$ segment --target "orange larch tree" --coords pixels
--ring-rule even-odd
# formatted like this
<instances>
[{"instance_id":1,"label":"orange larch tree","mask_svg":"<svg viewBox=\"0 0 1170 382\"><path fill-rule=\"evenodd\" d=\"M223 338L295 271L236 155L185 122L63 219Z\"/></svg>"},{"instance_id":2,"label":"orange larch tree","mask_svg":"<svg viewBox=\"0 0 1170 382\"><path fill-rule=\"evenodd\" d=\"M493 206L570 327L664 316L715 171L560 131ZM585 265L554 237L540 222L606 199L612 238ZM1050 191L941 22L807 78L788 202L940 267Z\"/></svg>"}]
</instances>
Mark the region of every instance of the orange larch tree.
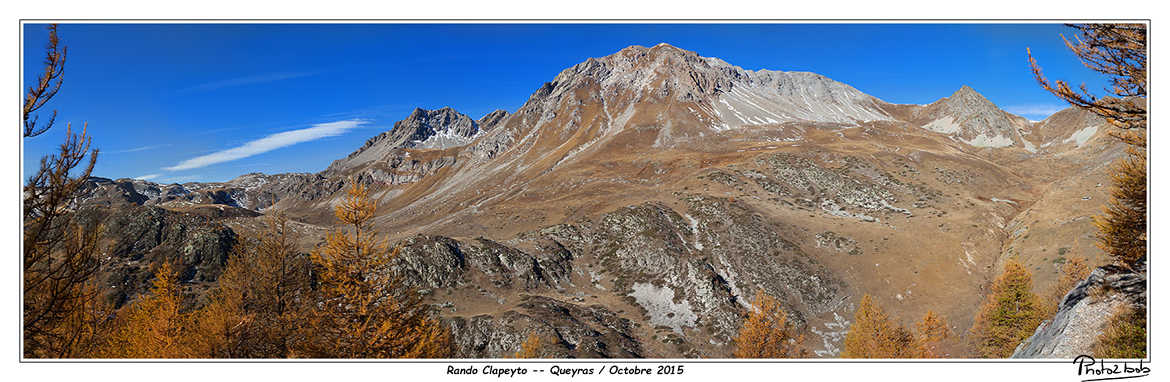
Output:
<instances>
[{"instance_id":1,"label":"orange larch tree","mask_svg":"<svg viewBox=\"0 0 1170 382\"><path fill-rule=\"evenodd\" d=\"M976 316L971 332L975 342L975 349L979 355L988 358L1007 358L1022 341L1032 334L1041 320L1039 301L1032 291L1031 273L1013 257L1005 266L1002 274L993 282L991 294L988 295Z\"/></svg>"},{"instance_id":2,"label":"orange larch tree","mask_svg":"<svg viewBox=\"0 0 1170 382\"><path fill-rule=\"evenodd\" d=\"M328 233L324 245L312 252L312 260L319 269L320 309L313 319L314 335L308 339L299 353L306 356L329 358L438 358L449 355L449 335L417 292L404 286L391 264L399 249L388 250L385 244L376 238L370 224L376 210L376 203L370 199L366 188L352 180L347 198L335 208L335 216L350 229Z\"/></svg>"},{"instance_id":3,"label":"orange larch tree","mask_svg":"<svg viewBox=\"0 0 1170 382\"><path fill-rule=\"evenodd\" d=\"M109 344L101 356L109 358L200 358L205 356L194 351L187 341L191 340L192 334L189 316L181 312L182 298L180 285L175 273L169 263L163 262L156 271L150 294L124 308L118 319L117 328L109 340Z\"/></svg>"},{"instance_id":4,"label":"orange larch tree","mask_svg":"<svg viewBox=\"0 0 1170 382\"><path fill-rule=\"evenodd\" d=\"M806 356L808 352L800 347L803 337L796 332L796 328L788 320L778 300L759 290L753 300L751 310L735 340L736 347L733 354L737 358L797 358Z\"/></svg>"},{"instance_id":5,"label":"orange larch tree","mask_svg":"<svg viewBox=\"0 0 1170 382\"><path fill-rule=\"evenodd\" d=\"M868 294L863 296L845 339L845 343L841 357L846 358L911 358L916 356L915 338L913 334L903 326L895 325L881 308L874 303L873 298Z\"/></svg>"},{"instance_id":6,"label":"orange larch tree","mask_svg":"<svg viewBox=\"0 0 1170 382\"><path fill-rule=\"evenodd\" d=\"M942 346L951 336L948 324L945 318L929 309L922 319L917 325L918 337L916 358L942 358L947 355L943 353Z\"/></svg>"},{"instance_id":7,"label":"orange larch tree","mask_svg":"<svg viewBox=\"0 0 1170 382\"><path fill-rule=\"evenodd\" d=\"M268 219L267 228L254 238L245 238L236 245L208 305L203 308L198 316L203 327L220 340L226 348L222 356L236 358L286 358L292 356L292 350L313 328L302 327L312 308L311 263L308 257L295 250L287 218L278 214Z\"/></svg>"},{"instance_id":8,"label":"orange larch tree","mask_svg":"<svg viewBox=\"0 0 1170 382\"><path fill-rule=\"evenodd\" d=\"M68 124L64 141L56 154L42 157L39 169L27 179L22 194L23 250L23 354L27 357L81 357L97 342L98 324L109 315L109 308L99 302L95 276L101 265L100 226L82 224L71 209L72 202L94 169L98 153L96 149L90 151L90 139L85 128L77 135ZM33 139L53 126L56 110L47 123L38 125L37 112L56 95L62 84L67 49L59 44L56 24L49 26L49 38L43 72L25 94L23 106L23 138Z\"/></svg>"}]
</instances>

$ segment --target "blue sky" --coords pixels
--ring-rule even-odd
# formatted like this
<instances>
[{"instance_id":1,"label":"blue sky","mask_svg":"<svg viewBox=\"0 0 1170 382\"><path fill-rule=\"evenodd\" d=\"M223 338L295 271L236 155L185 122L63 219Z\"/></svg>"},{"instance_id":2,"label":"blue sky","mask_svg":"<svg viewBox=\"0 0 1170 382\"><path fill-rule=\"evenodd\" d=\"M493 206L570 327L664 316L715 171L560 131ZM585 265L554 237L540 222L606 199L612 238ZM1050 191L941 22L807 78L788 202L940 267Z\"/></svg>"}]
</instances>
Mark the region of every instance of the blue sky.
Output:
<instances>
[{"instance_id":1,"label":"blue sky","mask_svg":"<svg viewBox=\"0 0 1170 382\"><path fill-rule=\"evenodd\" d=\"M113 178L144 177L157 182L224 181L249 172L317 172L359 147L368 138L386 130L417 107L430 109L450 106L476 119L495 109L515 110L541 85L562 70L591 57L607 56L629 45L650 46L664 42L749 69L812 71L828 76L888 102L924 104L949 95L967 84L1004 109L1037 120L1066 106L1036 85L1028 68L1024 47L1030 47L1050 78L1083 82L1100 94L1104 79L1083 67L1064 46L1059 34L1072 35L1070 29L1058 24L447 24L62 24L58 32L69 49L64 86L45 110L59 109L58 127L39 137L24 139L24 170L27 177L63 139L65 122L88 123L95 147L102 150L94 175ZM47 35L43 25L24 25L24 84L31 84L39 72Z\"/></svg>"}]
</instances>

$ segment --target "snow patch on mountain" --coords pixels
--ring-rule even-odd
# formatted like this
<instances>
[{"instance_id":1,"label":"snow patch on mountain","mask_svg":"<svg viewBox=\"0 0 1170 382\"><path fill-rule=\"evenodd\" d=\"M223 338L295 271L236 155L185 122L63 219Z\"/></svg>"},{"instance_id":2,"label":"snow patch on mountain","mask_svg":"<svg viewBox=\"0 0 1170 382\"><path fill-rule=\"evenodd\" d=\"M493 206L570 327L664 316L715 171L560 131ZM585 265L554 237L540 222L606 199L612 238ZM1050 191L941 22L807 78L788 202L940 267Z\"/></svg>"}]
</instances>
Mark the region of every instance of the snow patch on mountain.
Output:
<instances>
[{"instance_id":1,"label":"snow patch on mountain","mask_svg":"<svg viewBox=\"0 0 1170 382\"><path fill-rule=\"evenodd\" d=\"M1077 147L1081 147L1091 138L1097 133L1099 126L1094 125L1079 130L1061 142L1064 143L1068 143L1075 142Z\"/></svg>"},{"instance_id":2,"label":"snow patch on mountain","mask_svg":"<svg viewBox=\"0 0 1170 382\"><path fill-rule=\"evenodd\" d=\"M955 122L953 116L945 116L922 126L925 129L944 134L952 134L960 131L961 125Z\"/></svg>"},{"instance_id":3,"label":"snow patch on mountain","mask_svg":"<svg viewBox=\"0 0 1170 382\"><path fill-rule=\"evenodd\" d=\"M684 300L680 303L674 303L675 291L668 287L658 287L648 283L635 283L632 287L632 292L628 295L634 298L636 302L646 310L649 317L650 324L656 326L664 326L672 328L675 333L683 334L682 327L694 327L697 317L688 301Z\"/></svg>"},{"instance_id":4,"label":"snow patch on mountain","mask_svg":"<svg viewBox=\"0 0 1170 382\"><path fill-rule=\"evenodd\" d=\"M445 129L439 131L435 134L421 141L415 141L414 147L421 149L443 149L452 147L463 146L469 144L481 135L482 131L477 130L473 135L469 136L461 135L451 129Z\"/></svg>"}]
</instances>

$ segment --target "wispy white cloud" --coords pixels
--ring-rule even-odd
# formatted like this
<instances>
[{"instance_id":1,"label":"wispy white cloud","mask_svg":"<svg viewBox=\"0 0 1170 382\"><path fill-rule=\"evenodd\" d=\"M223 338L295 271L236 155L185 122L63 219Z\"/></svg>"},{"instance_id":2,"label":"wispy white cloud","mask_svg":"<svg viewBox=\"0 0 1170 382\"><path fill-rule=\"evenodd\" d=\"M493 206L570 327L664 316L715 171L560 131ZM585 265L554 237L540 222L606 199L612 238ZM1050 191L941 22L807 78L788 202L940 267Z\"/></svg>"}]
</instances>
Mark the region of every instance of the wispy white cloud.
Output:
<instances>
[{"instance_id":1,"label":"wispy white cloud","mask_svg":"<svg viewBox=\"0 0 1170 382\"><path fill-rule=\"evenodd\" d=\"M1068 105L1062 104L1022 104L1020 105L1013 105L1005 106L1004 110L1014 114L1026 116L1040 117L1039 120L1047 117L1068 107Z\"/></svg>"},{"instance_id":2,"label":"wispy white cloud","mask_svg":"<svg viewBox=\"0 0 1170 382\"><path fill-rule=\"evenodd\" d=\"M162 174L158 174L156 173L154 174L149 174L136 177L133 179L144 180L151 180L159 177Z\"/></svg>"},{"instance_id":3,"label":"wispy white cloud","mask_svg":"<svg viewBox=\"0 0 1170 382\"><path fill-rule=\"evenodd\" d=\"M143 146L127 149L112 151L109 152L110 154L125 153L144 151L156 149L171 146L171 144L160 144L154 145Z\"/></svg>"},{"instance_id":4,"label":"wispy white cloud","mask_svg":"<svg viewBox=\"0 0 1170 382\"><path fill-rule=\"evenodd\" d=\"M277 133L246 143L240 146L208 154L185 160L173 166L164 168L164 170L171 171L188 170L249 157L299 143L340 135L351 129L359 127L367 123L367 121L354 119L313 125L313 127Z\"/></svg>"},{"instance_id":5,"label":"wispy white cloud","mask_svg":"<svg viewBox=\"0 0 1170 382\"><path fill-rule=\"evenodd\" d=\"M230 87L278 81L309 76L316 74L309 72L280 72L278 73L269 73L235 78L224 80L209 82L182 89L178 92L207 91Z\"/></svg>"}]
</instances>

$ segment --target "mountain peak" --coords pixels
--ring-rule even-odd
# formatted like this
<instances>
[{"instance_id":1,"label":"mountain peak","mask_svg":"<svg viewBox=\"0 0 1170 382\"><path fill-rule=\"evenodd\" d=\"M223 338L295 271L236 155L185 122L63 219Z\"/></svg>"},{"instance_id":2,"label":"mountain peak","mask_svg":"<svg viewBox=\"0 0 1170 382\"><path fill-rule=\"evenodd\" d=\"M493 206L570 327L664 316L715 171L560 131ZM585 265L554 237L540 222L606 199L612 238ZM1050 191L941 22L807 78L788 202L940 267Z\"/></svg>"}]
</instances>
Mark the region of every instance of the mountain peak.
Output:
<instances>
[{"instance_id":1,"label":"mountain peak","mask_svg":"<svg viewBox=\"0 0 1170 382\"><path fill-rule=\"evenodd\" d=\"M631 45L624 48L614 54L636 52L640 53L647 52L671 52L692 53L696 53L677 47L665 42L662 42L650 47L639 45Z\"/></svg>"},{"instance_id":2,"label":"mountain peak","mask_svg":"<svg viewBox=\"0 0 1170 382\"><path fill-rule=\"evenodd\" d=\"M408 118L395 123L391 133L395 147L441 148L461 144L466 144L465 140L475 135L479 132L477 123L469 117L448 106L435 110L415 109ZM457 142L431 142L430 138L439 135L449 138L454 138L458 137Z\"/></svg>"},{"instance_id":3,"label":"mountain peak","mask_svg":"<svg viewBox=\"0 0 1170 382\"><path fill-rule=\"evenodd\" d=\"M981 94L969 86L964 84L950 96L953 98L957 97L962 98L975 97L980 98L984 98Z\"/></svg>"},{"instance_id":4,"label":"mountain peak","mask_svg":"<svg viewBox=\"0 0 1170 382\"><path fill-rule=\"evenodd\" d=\"M718 131L744 126L798 122L831 123L853 125L861 121L887 120L892 118L878 106L881 101L849 86L815 73L762 70L746 70L717 58L703 57L696 53L664 43L650 47L632 45L607 56L589 59L563 71L555 79L536 91L530 99L533 105L539 103L552 110L564 99L574 99L580 91L597 91L609 109L610 117L638 104L669 104L668 99L689 108L690 124ZM618 125L624 125L625 117L620 122L615 119Z\"/></svg>"},{"instance_id":5,"label":"mountain peak","mask_svg":"<svg viewBox=\"0 0 1170 382\"><path fill-rule=\"evenodd\" d=\"M992 102L972 88L967 85L963 85L949 96L940 99L929 105L933 108L941 108L949 110L952 114L969 114L973 112L988 112L994 110L999 111L998 107Z\"/></svg>"},{"instance_id":6,"label":"mountain peak","mask_svg":"<svg viewBox=\"0 0 1170 382\"><path fill-rule=\"evenodd\" d=\"M919 119L927 121L921 128L949 135L973 146L982 147L1005 147L1023 143L1019 130L1026 121L1002 111L995 104L967 85L963 85L949 97L943 98L929 105L921 111Z\"/></svg>"},{"instance_id":7,"label":"mountain peak","mask_svg":"<svg viewBox=\"0 0 1170 382\"><path fill-rule=\"evenodd\" d=\"M481 131L476 121L450 107L431 110L416 107L407 118L394 123L393 128L367 140L363 146L346 157L336 161L327 168L326 172L335 172L360 166L370 162L398 156L397 150L409 148L420 149L442 149L469 144ZM499 111L488 114L498 120L503 118L506 112Z\"/></svg>"},{"instance_id":8,"label":"mountain peak","mask_svg":"<svg viewBox=\"0 0 1170 382\"><path fill-rule=\"evenodd\" d=\"M408 119L432 118L437 116L450 117L456 117L461 114L449 106L445 106L441 108L432 110L416 107L407 118Z\"/></svg>"}]
</instances>

